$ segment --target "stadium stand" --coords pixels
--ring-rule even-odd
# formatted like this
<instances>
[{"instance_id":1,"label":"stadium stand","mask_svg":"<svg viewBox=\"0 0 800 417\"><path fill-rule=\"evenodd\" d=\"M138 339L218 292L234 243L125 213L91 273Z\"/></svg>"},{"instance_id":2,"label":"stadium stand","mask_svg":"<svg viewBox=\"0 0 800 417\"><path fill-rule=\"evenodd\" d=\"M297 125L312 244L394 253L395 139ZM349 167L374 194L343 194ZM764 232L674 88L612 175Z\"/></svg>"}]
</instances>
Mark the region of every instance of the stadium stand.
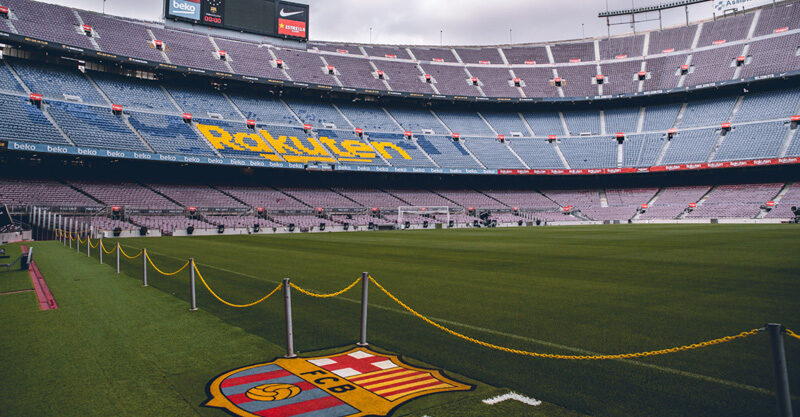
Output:
<instances>
[{"instance_id":1,"label":"stadium stand","mask_svg":"<svg viewBox=\"0 0 800 417\"><path fill-rule=\"evenodd\" d=\"M341 99L305 91L296 95L275 87L256 87L191 77L125 71L127 76L102 72L98 68L79 71L76 60L52 56L4 57L0 72L0 140L172 155L240 158L248 162L279 161L300 163L300 169L314 163L409 168L477 170L576 170L631 168L800 156L800 138L790 117L800 113L800 90L789 80L737 88L639 98L632 105L618 101L570 103L598 95L645 93L791 71L800 69L800 40L797 2L762 9L752 38L747 38L754 12L683 27L599 39L527 45L493 46L436 48L311 42L309 51L199 34L40 3L18 0L0 0L10 7L13 27L0 20L0 30L100 51L197 68L333 86L475 97L564 98L563 102L517 107L390 100L354 95ZM125 220L92 217L92 226L133 230L140 225L170 233L185 227L212 228L218 225L235 228L297 226L391 224L398 218L392 212L378 217L366 214L371 207L391 211L402 205L452 206L455 222L469 224L477 218L461 212L469 207L502 210L491 217L506 223L535 220L558 221L623 221L627 220L792 217L787 207L800 201L797 185L791 185L773 211L762 211L762 205L779 194L784 183L681 187L572 190L518 190L422 187L404 188L389 180L386 187L327 184L295 186L270 179L274 187L236 186L175 178L171 185L154 181L130 182L11 180L0 182L0 198L9 204L100 209L113 204L140 211ZM444 221L443 216L407 215L412 224ZM211 214L198 220L182 217L187 207L197 207ZM82 33L76 15L94 27L92 38ZM317 208L350 210L320 217L310 213ZM251 216L258 206L268 211L270 218ZM152 46L154 38L164 41L163 53ZM217 46L229 53L225 62L216 55ZM575 214L561 212L563 206L575 206ZM514 207L529 210L520 214L506 213ZM39 105L28 93L43 95ZM122 105L124 110L111 112L111 104ZM283 69L277 67L273 57L283 60ZM559 88L552 82L557 76L563 80ZM646 76L641 81L637 73L644 67ZM615 132L625 133L621 146ZM698 46L691 49L699 29Z\"/></svg>"}]
</instances>

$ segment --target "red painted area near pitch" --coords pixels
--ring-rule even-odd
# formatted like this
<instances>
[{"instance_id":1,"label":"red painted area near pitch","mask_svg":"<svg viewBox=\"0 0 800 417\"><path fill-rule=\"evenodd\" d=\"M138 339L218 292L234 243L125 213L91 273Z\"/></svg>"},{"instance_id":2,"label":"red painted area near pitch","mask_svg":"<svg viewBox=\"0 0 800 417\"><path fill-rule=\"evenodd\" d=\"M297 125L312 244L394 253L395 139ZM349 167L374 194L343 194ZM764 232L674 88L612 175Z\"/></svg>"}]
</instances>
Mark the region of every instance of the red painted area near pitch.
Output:
<instances>
[{"instance_id":1,"label":"red painted area near pitch","mask_svg":"<svg viewBox=\"0 0 800 417\"><path fill-rule=\"evenodd\" d=\"M37 297L40 306L40 310L58 309L58 306L44 279L35 262L33 260L29 265L29 272ZM28 251L26 245L21 245L21 249L23 253Z\"/></svg>"}]
</instances>

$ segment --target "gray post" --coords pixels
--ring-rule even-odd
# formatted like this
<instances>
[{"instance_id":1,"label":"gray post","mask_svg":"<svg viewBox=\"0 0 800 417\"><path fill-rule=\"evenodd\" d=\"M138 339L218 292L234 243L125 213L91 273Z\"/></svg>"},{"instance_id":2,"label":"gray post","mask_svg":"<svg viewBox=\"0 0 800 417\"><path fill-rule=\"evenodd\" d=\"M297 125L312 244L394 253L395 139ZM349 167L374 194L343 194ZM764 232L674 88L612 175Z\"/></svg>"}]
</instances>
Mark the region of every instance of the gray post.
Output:
<instances>
[{"instance_id":1,"label":"gray post","mask_svg":"<svg viewBox=\"0 0 800 417\"><path fill-rule=\"evenodd\" d=\"M80 253L80 234L78 234L78 238L76 240L76 252L79 253Z\"/></svg>"},{"instance_id":2,"label":"gray post","mask_svg":"<svg viewBox=\"0 0 800 417\"><path fill-rule=\"evenodd\" d=\"M359 346L368 346L366 334L367 334L367 314L368 300L368 296L369 272L363 272L361 277L362 281L362 302L361 321L361 325L360 342L356 344Z\"/></svg>"},{"instance_id":3,"label":"gray post","mask_svg":"<svg viewBox=\"0 0 800 417\"><path fill-rule=\"evenodd\" d=\"M117 242L116 247L116 273L119 274L120 272L120 247L119 242Z\"/></svg>"},{"instance_id":4,"label":"gray post","mask_svg":"<svg viewBox=\"0 0 800 417\"><path fill-rule=\"evenodd\" d=\"M776 381L776 391L778 403L779 417L792 417L793 415L788 378L788 374L783 339L783 334L784 328L781 324L773 323L767 323L766 327L769 333L771 343L773 364Z\"/></svg>"},{"instance_id":5,"label":"gray post","mask_svg":"<svg viewBox=\"0 0 800 417\"><path fill-rule=\"evenodd\" d=\"M33 257L33 252L34 248L31 246L29 249L27 257L27 261L30 266L31 261L32 263Z\"/></svg>"},{"instance_id":6,"label":"gray post","mask_svg":"<svg viewBox=\"0 0 800 417\"><path fill-rule=\"evenodd\" d=\"M287 353L284 358L294 358L297 356L294 352L293 339L292 314L291 303L291 295L290 278L284 278L283 281L285 304L286 327L287 345Z\"/></svg>"},{"instance_id":7,"label":"gray post","mask_svg":"<svg viewBox=\"0 0 800 417\"><path fill-rule=\"evenodd\" d=\"M102 243L102 237L99 241L98 247L99 251L99 263L102 264L103 264L103 259L104 251Z\"/></svg>"},{"instance_id":8,"label":"gray post","mask_svg":"<svg viewBox=\"0 0 800 417\"><path fill-rule=\"evenodd\" d=\"M87 234L87 240L86 244L87 248L87 257L91 257L91 253L90 252L91 248L90 239L90 234Z\"/></svg>"},{"instance_id":9,"label":"gray post","mask_svg":"<svg viewBox=\"0 0 800 417\"><path fill-rule=\"evenodd\" d=\"M195 269L194 258L190 258L190 263L189 267L190 269L190 284L191 300L191 304L190 311L197 311L196 302L196 297L195 274Z\"/></svg>"},{"instance_id":10,"label":"gray post","mask_svg":"<svg viewBox=\"0 0 800 417\"><path fill-rule=\"evenodd\" d=\"M146 249L145 247L142 251L143 265L143 273L142 277L143 287L147 287L148 286L147 281L147 254Z\"/></svg>"}]
</instances>

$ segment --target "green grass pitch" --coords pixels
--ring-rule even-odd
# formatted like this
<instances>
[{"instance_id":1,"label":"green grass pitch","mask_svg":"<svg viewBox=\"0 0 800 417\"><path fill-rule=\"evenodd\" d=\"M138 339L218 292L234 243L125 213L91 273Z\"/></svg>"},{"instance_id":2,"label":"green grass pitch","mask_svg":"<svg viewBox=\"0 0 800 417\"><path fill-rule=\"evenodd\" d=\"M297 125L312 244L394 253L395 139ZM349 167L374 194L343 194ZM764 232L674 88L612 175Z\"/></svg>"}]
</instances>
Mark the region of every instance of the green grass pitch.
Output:
<instances>
[{"instance_id":1,"label":"green grass pitch","mask_svg":"<svg viewBox=\"0 0 800 417\"><path fill-rule=\"evenodd\" d=\"M129 253L146 246L154 261L163 271L175 270L192 256L211 287L229 301L244 303L260 298L286 276L299 286L318 292L338 291L366 271L411 307L452 329L487 342L530 351L567 354L636 352L671 347L734 334L774 321L800 331L800 256L800 228L787 225L616 226L346 233L134 239L119 240ZM220 372L283 355L283 302L278 296L250 309L232 309L213 299L201 285L198 289L198 313L188 313L188 272L167 279L148 269L150 288L140 288L141 260L123 260L119 279L110 265L98 266L95 249L91 260L52 243L35 243L38 263L61 308L39 313L33 292L0 295L0 348L5 355L0 370L0 414L133 415L225 415L222 411L200 407L205 398L205 384ZM438 394L408 403L394 414L414 416L526 415L555 416L768 416L777 414L768 336L762 334L705 349L635 360L584 362L531 358L495 351L452 337L408 314L373 286L370 290L368 340L373 345L478 382L474 392ZM295 346L301 355L357 342L360 311L358 287L341 296L319 301L294 292ZM800 406L800 340L785 339L794 408ZM546 402L535 408L508 401L491 407L479 401L510 389Z\"/></svg>"}]
</instances>

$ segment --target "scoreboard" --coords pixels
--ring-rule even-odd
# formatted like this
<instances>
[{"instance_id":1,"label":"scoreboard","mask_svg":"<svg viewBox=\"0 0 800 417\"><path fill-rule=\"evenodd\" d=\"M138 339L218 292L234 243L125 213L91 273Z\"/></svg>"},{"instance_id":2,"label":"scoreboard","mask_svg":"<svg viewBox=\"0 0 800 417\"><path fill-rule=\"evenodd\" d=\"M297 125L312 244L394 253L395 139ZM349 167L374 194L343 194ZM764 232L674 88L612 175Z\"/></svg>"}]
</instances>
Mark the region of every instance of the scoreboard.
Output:
<instances>
[{"instance_id":1,"label":"scoreboard","mask_svg":"<svg viewBox=\"0 0 800 417\"><path fill-rule=\"evenodd\" d=\"M165 0L165 5L166 18L188 22L196 24L264 35L290 38L304 40L308 40L309 5L277 0Z\"/></svg>"}]
</instances>

